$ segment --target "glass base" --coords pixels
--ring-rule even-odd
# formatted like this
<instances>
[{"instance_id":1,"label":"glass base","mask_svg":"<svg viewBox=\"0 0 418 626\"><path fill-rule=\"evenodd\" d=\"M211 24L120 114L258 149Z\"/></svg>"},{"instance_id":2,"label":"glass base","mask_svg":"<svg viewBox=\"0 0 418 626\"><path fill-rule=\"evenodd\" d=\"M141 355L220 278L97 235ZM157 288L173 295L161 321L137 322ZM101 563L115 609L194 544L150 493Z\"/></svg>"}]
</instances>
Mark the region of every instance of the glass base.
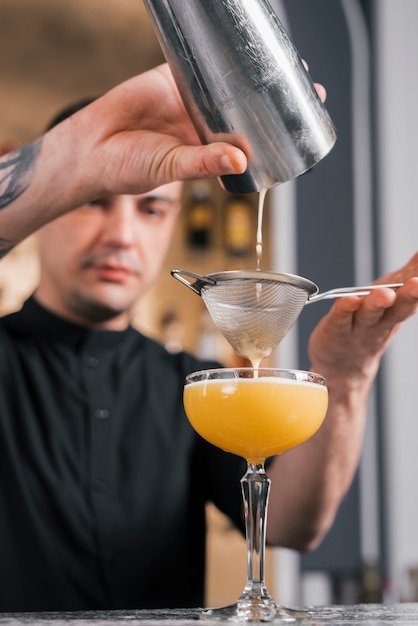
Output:
<instances>
[{"instance_id":1,"label":"glass base","mask_svg":"<svg viewBox=\"0 0 418 626\"><path fill-rule=\"evenodd\" d=\"M227 621L239 623L246 622L259 622L282 623L302 622L303 624L311 622L311 616L308 612L285 608L276 604L272 599L255 599L240 599L237 603L225 607L205 610L200 614L200 619L207 621Z\"/></svg>"}]
</instances>

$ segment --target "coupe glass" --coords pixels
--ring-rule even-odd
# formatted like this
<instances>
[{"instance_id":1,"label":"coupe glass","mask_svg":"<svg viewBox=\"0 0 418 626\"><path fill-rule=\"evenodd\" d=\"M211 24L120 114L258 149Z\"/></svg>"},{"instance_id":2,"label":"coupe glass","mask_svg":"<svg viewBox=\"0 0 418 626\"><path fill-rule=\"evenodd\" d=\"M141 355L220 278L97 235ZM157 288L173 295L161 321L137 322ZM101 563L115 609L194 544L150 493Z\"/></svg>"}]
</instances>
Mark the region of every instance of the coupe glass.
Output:
<instances>
[{"instance_id":1,"label":"coupe glass","mask_svg":"<svg viewBox=\"0 0 418 626\"><path fill-rule=\"evenodd\" d=\"M225 607L205 610L200 617L215 620L266 622L290 622L300 619L309 619L309 613L284 608L276 604L266 588L264 577L266 516L270 481L265 471L265 461L268 457L285 452L308 439L317 431L325 416L328 403L328 395L324 377L311 372L283 369L224 368L198 371L187 376L184 391L184 405L187 416L194 429L208 442L228 452L244 457L247 462L247 470L241 480L244 507L247 549L247 581L242 594L235 604Z\"/></svg>"}]
</instances>

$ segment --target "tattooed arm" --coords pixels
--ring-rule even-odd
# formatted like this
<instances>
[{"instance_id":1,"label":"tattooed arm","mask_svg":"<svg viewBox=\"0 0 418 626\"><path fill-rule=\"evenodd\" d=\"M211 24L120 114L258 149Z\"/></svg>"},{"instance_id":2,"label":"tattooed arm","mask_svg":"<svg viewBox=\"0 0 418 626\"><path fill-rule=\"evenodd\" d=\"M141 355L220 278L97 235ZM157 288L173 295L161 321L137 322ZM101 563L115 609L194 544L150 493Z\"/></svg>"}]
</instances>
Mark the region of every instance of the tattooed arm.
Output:
<instances>
[{"instance_id":1,"label":"tattooed arm","mask_svg":"<svg viewBox=\"0 0 418 626\"><path fill-rule=\"evenodd\" d=\"M12 203L26 190L29 185L31 177L31 171L36 158L40 150L42 139L38 140L7 156L0 164L0 210ZM0 236L0 259L7 254L13 246L13 242L9 239Z\"/></svg>"},{"instance_id":2,"label":"tattooed arm","mask_svg":"<svg viewBox=\"0 0 418 626\"><path fill-rule=\"evenodd\" d=\"M37 140L36 142L24 147L19 151L12 154L6 158L4 163L0 163L0 171L1 173L0 184L6 187L0 198L0 209L6 206L18 197L25 190L29 183L30 177L30 172L33 164L40 149L41 140Z\"/></svg>"},{"instance_id":3,"label":"tattooed arm","mask_svg":"<svg viewBox=\"0 0 418 626\"><path fill-rule=\"evenodd\" d=\"M242 173L246 167L246 157L242 151L227 143L218 143L202 146L182 103L167 66L163 65L123 83L57 126L35 142L0 159L0 255L4 256L13 246L47 222L84 203L110 193L142 193L169 182L191 178L211 178L230 173Z\"/></svg>"}]
</instances>

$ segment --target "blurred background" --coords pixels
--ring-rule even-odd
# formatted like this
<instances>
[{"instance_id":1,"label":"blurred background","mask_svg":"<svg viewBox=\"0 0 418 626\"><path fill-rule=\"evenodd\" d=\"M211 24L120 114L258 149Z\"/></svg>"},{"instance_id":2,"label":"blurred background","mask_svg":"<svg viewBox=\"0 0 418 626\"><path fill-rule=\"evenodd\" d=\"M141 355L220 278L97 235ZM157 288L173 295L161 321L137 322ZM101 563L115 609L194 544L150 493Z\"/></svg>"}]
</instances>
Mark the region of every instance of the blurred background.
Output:
<instances>
[{"instance_id":1,"label":"blurred background","mask_svg":"<svg viewBox=\"0 0 418 626\"><path fill-rule=\"evenodd\" d=\"M316 282L321 289L365 283L405 262L418 248L418 220L416 183L418 132L417 38L418 4L417 0L270 0L304 58L308 61L313 78L327 85L327 106L337 128L338 140L333 152L309 173L269 192L263 225L264 239L263 268L300 274ZM315 552L301 556L283 549L269 552L268 571L270 586L278 600L290 604L352 603L358 601L418 601L418 507L415 498L418 464L416 445L418 439L417 394L418 320L406 324L386 356L370 402L364 451L358 474L329 535ZM0 152L4 153L36 138L59 109L76 99L98 95L119 82L164 61L142 0L0 0ZM205 183L194 181L185 185L184 206L173 244L160 280L134 310L133 324L162 341L172 350L186 349L233 364L235 357L211 324L200 299L171 278L169 270L178 266L200 273L255 266L256 195L233 196L222 191L217 182ZM208 604L222 604L236 599L245 579L245 551L242 540L216 511L210 509ZM0 263L0 312L16 310L35 287L38 275L36 234L16 248ZM276 365L308 368L306 349L309 334L329 305L323 303L308 307L273 359Z\"/></svg>"}]
</instances>

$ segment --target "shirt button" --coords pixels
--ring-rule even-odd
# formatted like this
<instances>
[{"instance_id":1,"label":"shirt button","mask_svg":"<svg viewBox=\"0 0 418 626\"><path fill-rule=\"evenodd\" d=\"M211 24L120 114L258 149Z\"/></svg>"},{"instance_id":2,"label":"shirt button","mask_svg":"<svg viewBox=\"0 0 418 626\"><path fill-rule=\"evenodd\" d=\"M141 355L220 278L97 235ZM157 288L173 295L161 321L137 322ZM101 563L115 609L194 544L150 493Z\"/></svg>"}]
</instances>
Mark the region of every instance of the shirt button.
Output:
<instances>
[{"instance_id":1,"label":"shirt button","mask_svg":"<svg viewBox=\"0 0 418 626\"><path fill-rule=\"evenodd\" d=\"M85 354L83 358L85 365L86 365L91 368L96 368L99 364L99 360L96 356L89 354Z\"/></svg>"},{"instance_id":2,"label":"shirt button","mask_svg":"<svg viewBox=\"0 0 418 626\"><path fill-rule=\"evenodd\" d=\"M110 412L108 409L104 408L99 408L94 411L94 416L98 419L106 419L110 416Z\"/></svg>"}]
</instances>

